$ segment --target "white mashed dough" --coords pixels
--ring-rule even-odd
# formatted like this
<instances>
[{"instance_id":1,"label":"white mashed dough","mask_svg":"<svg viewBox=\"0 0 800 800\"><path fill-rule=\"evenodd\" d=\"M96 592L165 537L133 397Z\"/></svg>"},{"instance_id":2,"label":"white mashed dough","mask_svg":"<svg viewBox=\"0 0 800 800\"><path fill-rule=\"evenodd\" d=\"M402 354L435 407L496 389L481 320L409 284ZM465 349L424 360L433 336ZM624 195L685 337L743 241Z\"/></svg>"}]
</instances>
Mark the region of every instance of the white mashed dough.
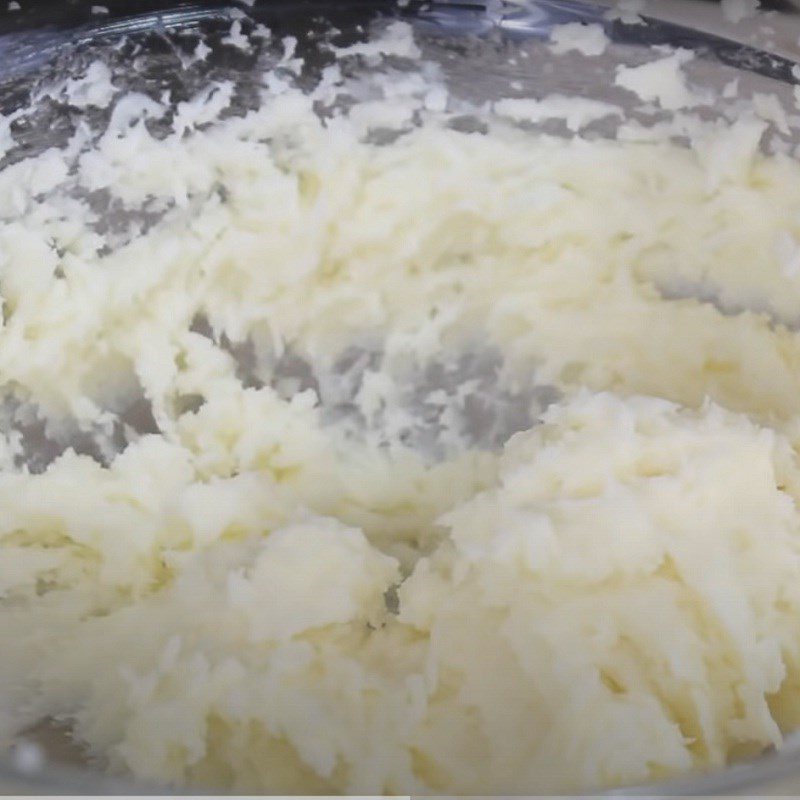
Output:
<instances>
[{"instance_id":1,"label":"white mashed dough","mask_svg":"<svg viewBox=\"0 0 800 800\"><path fill-rule=\"evenodd\" d=\"M63 722L94 762L119 775L247 792L476 794L558 792L656 780L757 754L800 726L800 349L799 319L800 164L792 157L758 154L764 123L753 114L684 145L557 138L517 128L503 118L588 115L574 103L501 102L485 133L464 133L447 124L448 95L432 76L410 73L346 112L319 117L344 80L336 65L309 96L273 77L258 110L214 121L234 96L231 85L204 91L176 113L175 133L157 140L143 120L161 118L165 106L142 96L119 94L108 130L92 145L80 138L0 171L0 384L12 395L0 447L0 738L4 746L45 718ZM100 230L79 190L104 191L126 209L155 202L162 217L123 236ZM665 72L687 60L682 51L653 62L662 88L644 88L645 70L621 72L621 84L673 108L698 97ZM418 57L406 27L396 23L383 40L342 51L342 58ZM100 64L67 87L81 106L107 102L116 89ZM476 435L475 409L504 405L518 411L517 435ZM29 470L32 430L83 445ZM423 116L390 144L376 144L369 131ZM448 363L465 373L448 385Z\"/></svg>"}]
</instances>

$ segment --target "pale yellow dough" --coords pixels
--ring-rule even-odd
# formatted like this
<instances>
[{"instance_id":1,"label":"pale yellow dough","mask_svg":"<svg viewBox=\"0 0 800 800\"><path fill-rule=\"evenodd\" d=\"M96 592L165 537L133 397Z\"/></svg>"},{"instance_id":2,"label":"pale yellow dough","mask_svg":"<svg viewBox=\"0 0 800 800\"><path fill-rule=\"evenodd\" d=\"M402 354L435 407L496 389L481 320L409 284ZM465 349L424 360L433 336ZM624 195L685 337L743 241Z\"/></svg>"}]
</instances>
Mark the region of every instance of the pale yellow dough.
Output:
<instances>
[{"instance_id":1,"label":"pale yellow dough","mask_svg":"<svg viewBox=\"0 0 800 800\"><path fill-rule=\"evenodd\" d=\"M763 124L753 116L696 137L691 148L663 142L561 140L518 129L506 121L561 108L580 128L598 109L579 102L498 106L484 135L447 127L443 88L410 88L321 123L311 97L281 86L265 94L260 110L205 126L231 100L230 86L184 105L177 133L157 141L138 119L163 113L155 101L119 98L109 129L92 149L52 150L0 172L0 381L22 404L0 439L0 738L4 745L45 717L63 720L98 766L140 779L245 791L321 793L525 793L571 791L661 779L760 753L800 725L800 334L800 166L793 158L758 154ZM443 405L435 442L408 439L417 424L407 388L436 363L455 363L471 351L504 361L488 388L473 374L456 392L433 387L429 399ZM527 427L499 448L471 443L460 415L477 391L495 399L534 383L547 388L550 406L529 393ZM168 210L152 229L105 251L89 210L66 189L71 182L134 207L150 197ZM89 436L105 463L68 450L37 475L21 466L33 407L54 437ZM317 389L272 377L286 347L315 368ZM418 56L402 25L354 56ZM386 146L371 144L364 134L422 110L422 123ZM110 97L107 71L95 66L93 84L75 84L84 103ZM124 414L137 398L152 411L152 428L136 430ZM342 379L334 365L355 352L381 355ZM246 348L253 376L245 382L234 357Z\"/></svg>"}]
</instances>

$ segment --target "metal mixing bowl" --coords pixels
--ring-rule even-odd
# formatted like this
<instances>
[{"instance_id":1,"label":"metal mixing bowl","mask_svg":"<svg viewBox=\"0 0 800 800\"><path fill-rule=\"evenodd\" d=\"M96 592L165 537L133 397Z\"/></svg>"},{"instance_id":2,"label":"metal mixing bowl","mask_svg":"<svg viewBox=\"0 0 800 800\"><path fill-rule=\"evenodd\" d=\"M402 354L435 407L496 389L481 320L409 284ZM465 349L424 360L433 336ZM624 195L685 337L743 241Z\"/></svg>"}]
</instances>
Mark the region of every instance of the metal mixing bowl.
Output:
<instances>
[{"instance_id":1,"label":"metal mixing bowl","mask_svg":"<svg viewBox=\"0 0 800 800\"><path fill-rule=\"evenodd\" d=\"M325 62L317 44L333 24L342 43L362 37L365 27L381 15L401 15L416 24L426 58L439 62L454 95L479 102L501 96L540 97L554 91L597 97L626 106L629 118L649 125L666 117L666 112L634 106L612 80L616 65L643 63L648 45L667 44L695 49L700 57L689 68L693 82L716 89L719 100L703 111L710 118L723 117L732 99L722 100L719 89L737 77L740 99L758 91L775 93L792 108L793 64L800 56L800 2L773 3L763 18L736 26L723 23L717 3L700 0L650 0L644 25L629 25L606 18L606 5L586 0L453 1L410 2L402 7L391 0L265 0L254 5L207 1L169 4L152 0L133 2L105 0L109 13L98 13L91 2L21 0L22 9L0 11L0 111L5 114L22 110L11 128L16 144L5 156L0 167L65 142L85 113L45 96L32 102L39 88L63 74L78 74L98 54L114 65L115 72L128 87L156 96L169 89L172 105L186 99L209 78L236 80L240 110L247 108L253 70L261 55L236 52L219 44L235 8L282 35L296 35L309 76ZM108 778L86 764L64 731L45 722L26 737L44 750L45 763L14 755L0 759L0 792L44 794L143 793L149 788ZM684 778L666 785L620 790L610 795L731 794L794 794L800 791L800 747L790 741L782 752L711 774ZM602 22L613 44L602 58L589 61L577 53L555 58L543 44L553 25L576 20ZM212 58L200 65L185 67L180 54L190 51L201 37L213 46ZM54 444L43 439L30 443L30 458L45 463L55 455ZM800 142L800 130L787 139L773 131L764 146L794 146ZM599 136L613 136L618 121L597 122L589 132ZM569 135L562 122L550 121L540 126L552 134ZM95 110L84 121L102 127L105 111ZM116 211L109 207L104 224L113 225Z\"/></svg>"}]
</instances>

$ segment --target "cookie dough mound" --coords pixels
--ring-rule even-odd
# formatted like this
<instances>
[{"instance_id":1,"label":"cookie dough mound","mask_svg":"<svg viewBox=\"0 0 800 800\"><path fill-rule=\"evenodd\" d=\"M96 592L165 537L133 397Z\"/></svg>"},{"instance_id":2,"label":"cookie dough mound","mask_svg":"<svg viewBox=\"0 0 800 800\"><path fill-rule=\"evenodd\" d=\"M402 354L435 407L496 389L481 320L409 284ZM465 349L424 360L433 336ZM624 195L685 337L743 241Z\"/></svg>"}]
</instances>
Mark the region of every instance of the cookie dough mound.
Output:
<instances>
[{"instance_id":1,"label":"cookie dough mound","mask_svg":"<svg viewBox=\"0 0 800 800\"><path fill-rule=\"evenodd\" d=\"M455 791L544 791L648 781L696 767L710 767L782 742L782 730L797 725L798 637L800 610L800 517L796 507L798 473L794 454L781 436L712 404L693 412L659 399L582 393L572 401L549 410L542 425L511 440L502 458L499 484L446 515L452 538L432 559L422 561L401 590L401 619L429 636L428 671L436 677L421 743L440 787Z\"/></svg>"}]
</instances>

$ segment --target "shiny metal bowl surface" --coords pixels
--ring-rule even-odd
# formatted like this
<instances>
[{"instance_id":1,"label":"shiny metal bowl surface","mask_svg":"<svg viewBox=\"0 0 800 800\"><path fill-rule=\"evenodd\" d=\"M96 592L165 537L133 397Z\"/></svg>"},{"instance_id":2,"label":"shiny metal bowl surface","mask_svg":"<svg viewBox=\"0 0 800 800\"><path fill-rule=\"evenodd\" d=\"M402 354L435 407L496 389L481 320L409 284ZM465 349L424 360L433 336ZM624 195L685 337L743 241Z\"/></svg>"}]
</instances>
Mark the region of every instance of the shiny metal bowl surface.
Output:
<instances>
[{"instance_id":1,"label":"shiny metal bowl surface","mask_svg":"<svg viewBox=\"0 0 800 800\"><path fill-rule=\"evenodd\" d=\"M738 76L740 97L767 90L792 103L793 67L800 58L800 2L773 2L761 18L737 25L724 23L717 3L700 0L649 0L643 25L628 25L606 18L607 5L589 0L436 0L424 3L413 0L402 7L391 0L262 0L253 5L221 2L107 2L109 14L92 13L92 2L22 2L21 11L0 11L0 112L7 114L24 108L12 128L16 144L3 159L0 167L64 142L79 120L75 110L48 100L32 101L38 87L60 75L76 73L98 54L114 64L115 73L132 89L158 94L168 89L175 104L208 79L233 78L242 89L241 110L247 107L247 85L257 59L215 47L208 63L197 69L184 69L180 58L181 48L193 47L200 37L214 45L231 24L231 15L241 11L283 35L296 35L309 72L320 66L319 41L332 24L340 33L340 42L359 38L376 18L399 15L416 25L426 58L439 62L453 94L479 102L507 93L511 80L518 95L537 97L556 91L627 103L609 78L618 63L642 63L646 47L660 43L691 48L700 56L692 65L691 80L717 90ZM64 731L46 722L27 736L47 754L43 764L29 763L18 756L0 756L0 794L135 794L161 791L105 775L89 766ZM800 794L800 740L788 742L783 751L706 775L690 776L664 785L621 789L606 793L613 796L655 796L713 794ZM556 58L542 45L554 25L576 20L602 23L613 44L600 60L587 61L578 54ZM660 117L630 107L630 116L649 125ZM707 113L723 117L726 103L721 98ZM43 441L34 458L53 458ZM523 47L529 57L509 60L509 53ZM567 134L552 121L543 126L549 133ZM596 135L613 136L614 130L597 126ZM131 52L136 52L136 71L129 68ZM101 109L90 123L103 125ZM793 144L800 144L800 131L794 131Z\"/></svg>"}]
</instances>

